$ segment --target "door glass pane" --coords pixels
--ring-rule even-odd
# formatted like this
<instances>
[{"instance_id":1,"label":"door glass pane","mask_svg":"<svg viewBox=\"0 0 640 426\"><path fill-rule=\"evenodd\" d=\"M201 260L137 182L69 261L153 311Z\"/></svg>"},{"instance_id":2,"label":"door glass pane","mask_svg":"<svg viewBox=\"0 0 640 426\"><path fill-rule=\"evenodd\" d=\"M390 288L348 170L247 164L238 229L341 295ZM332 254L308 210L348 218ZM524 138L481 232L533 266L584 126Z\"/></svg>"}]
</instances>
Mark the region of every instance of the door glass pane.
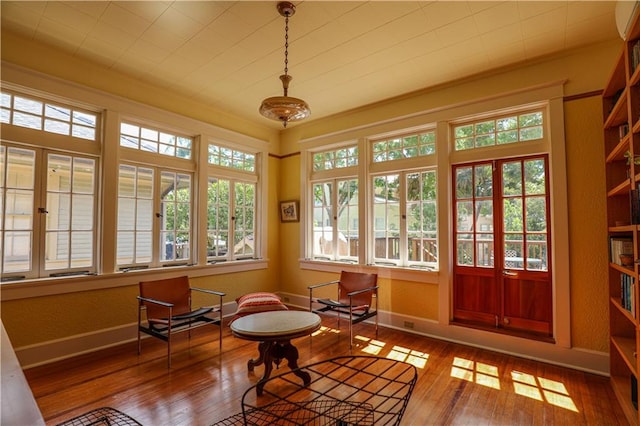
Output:
<instances>
[{"instance_id":1,"label":"door glass pane","mask_svg":"<svg viewBox=\"0 0 640 426\"><path fill-rule=\"evenodd\" d=\"M464 167L456 169L456 199L462 199L471 198L473 190L472 167Z\"/></svg>"},{"instance_id":2,"label":"door glass pane","mask_svg":"<svg viewBox=\"0 0 640 426\"><path fill-rule=\"evenodd\" d=\"M476 250L477 262L476 266L483 267L492 267L494 263L493 261L494 255L494 226L493 203L492 199L478 200L475 204L476 226L475 225L476 234Z\"/></svg>"},{"instance_id":3,"label":"door glass pane","mask_svg":"<svg viewBox=\"0 0 640 426\"><path fill-rule=\"evenodd\" d=\"M492 171L493 167L490 163L486 165L479 165L474 167L475 180L474 183L475 189L474 193L476 197L493 197L493 178Z\"/></svg>"},{"instance_id":4,"label":"door glass pane","mask_svg":"<svg viewBox=\"0 0 640 426\"><path fill-rule=\"evenodd\" d=\"M458 234L457 239L457 253L458 265L473 266L474 264L473 236L473 234Z\"/></svg>"},{"instance_id":5,"label":"door glass pane","mask_svg":"<svg viewBox=\"0 0 640 426\"><path fill-rule=\"evenodd\" d=\"M513 162L504 163L502 169L503 196L507 196L522 195L522 171L521 162L517 161Z\"/></svg>"},{"instance_id":6,"label":"door glass pane","mask_svg":"<svg viewBox=\"0 0 640 426\"><path fill-rule=\"evenodd\" d=\"M529 160L524 162L525 172L525 195L538 195L545 194L546 192L545 163L543 159L538 159L534 160Z\"/></svg>"},{"instance_id":7,"label":"door glass pane","mask_svg":"<svg viewBox=\"0 0 640 426\"><path fill-rule=\"evenodd\" d=\"M504 262L504 267L509 268L535 270L547 270L548 260L547 241L548 228L547 219L546 164L543 158L507 162L502 166L503 196Z\"/></svg>"}]
</instances>

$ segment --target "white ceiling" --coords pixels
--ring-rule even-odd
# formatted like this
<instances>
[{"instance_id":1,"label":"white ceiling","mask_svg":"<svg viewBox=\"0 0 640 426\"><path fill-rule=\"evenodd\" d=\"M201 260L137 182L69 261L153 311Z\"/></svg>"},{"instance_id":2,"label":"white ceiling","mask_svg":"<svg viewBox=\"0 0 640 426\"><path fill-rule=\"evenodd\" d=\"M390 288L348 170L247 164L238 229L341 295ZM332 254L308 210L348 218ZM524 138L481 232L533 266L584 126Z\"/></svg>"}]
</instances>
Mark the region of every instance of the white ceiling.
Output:
<instances>
[{"instance_id":1,"label":"white ceiling","mask_svg":"<svg viewBox=\"0 0 640 426\"><path fill-rule=\"evenodd\" d=\"M289 24L289 73L294 77L288 95L305 99L312 109L312 120L424 88L574 48L620 37L615 26L615 1L557 1L295 1L297 9ZM257 110L263 98L282 95L280 76L284 67L284 18L276 11L276 1L52 1L46 2L1 0L1 27L99 63L108 68L156 85L169 88L216 107L260 123L281 126L260 116Z\"/></svg>"}]
</instances>

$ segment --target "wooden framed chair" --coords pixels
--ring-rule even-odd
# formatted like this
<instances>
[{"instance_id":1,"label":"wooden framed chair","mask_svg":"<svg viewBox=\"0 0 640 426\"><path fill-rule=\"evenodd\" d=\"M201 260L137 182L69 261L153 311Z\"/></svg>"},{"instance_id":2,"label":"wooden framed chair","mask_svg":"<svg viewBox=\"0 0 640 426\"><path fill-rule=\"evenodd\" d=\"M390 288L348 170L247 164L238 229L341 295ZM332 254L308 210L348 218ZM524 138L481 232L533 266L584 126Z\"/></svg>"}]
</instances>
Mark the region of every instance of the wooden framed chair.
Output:
<instances>
[{"instance_id":1,"label":"wooden framed chair","mask_svg":"<svg viewBox=\"0 0 640 426\"><path fill-rule=\"evenodd\" d=\"M340 317L342 313L348 315L349 323L349 330L350 346L353 346L353 325L375 316L375 323L376 337L378 333L377 300L377 274L342 271L339 280L308 286L309 292L309 303L310 311L318 313L329 312L336 312L338 316L338 328L340 325ZM337 285L337 299L317 298L313 299L313 290L330 285ZM323 306L318 309L313 309L314 302ZM371 305L375 301L375 307Z\"/></svg>"},{"instance_id":2,"label":"wooden framed chair","mask_svg":"<svg viewBox=\"0 0 640 426\"><path fill-rule=\"evenodd\" d=\"M137 298L139 302L138 317L138 354L141 354L141 333L147 334L167 342L167 349L168 367L171 368L171 338L173 334L188 331L190 336L190 331L195 328L206 325L219 325L219 347L221 352L222 344L222 299L225 293L217 291L190 287L188 276L182 276L173 278L139 282L139 290L140 294ZM213 296L218 296L219 300L217 305L192 309L191 305L192 299L191 294L193 290ZM146 311L146 325L143 321L142 311ZM210 315L217 313L217 318Z\"/></svg>"}]
</instances>

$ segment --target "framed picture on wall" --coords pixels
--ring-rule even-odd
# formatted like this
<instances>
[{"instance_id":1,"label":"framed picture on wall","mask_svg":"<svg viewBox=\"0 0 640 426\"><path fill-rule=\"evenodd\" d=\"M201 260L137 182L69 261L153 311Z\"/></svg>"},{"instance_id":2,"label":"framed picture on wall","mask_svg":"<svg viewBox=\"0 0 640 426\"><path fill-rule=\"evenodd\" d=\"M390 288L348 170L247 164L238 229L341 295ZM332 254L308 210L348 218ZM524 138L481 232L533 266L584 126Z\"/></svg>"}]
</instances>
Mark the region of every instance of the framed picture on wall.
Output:
<instances>
[{"instance_id":1,"label":"framed picture on wall","mask_svg":"<svg viewBox=\"0 0 640 426\"><path fill-rule=\"evenodd\" d=\"M289 200L287 201L280 201L280 216L281 222L299 222L299 202L296 200Z\"/></svg>"}]
</instances>

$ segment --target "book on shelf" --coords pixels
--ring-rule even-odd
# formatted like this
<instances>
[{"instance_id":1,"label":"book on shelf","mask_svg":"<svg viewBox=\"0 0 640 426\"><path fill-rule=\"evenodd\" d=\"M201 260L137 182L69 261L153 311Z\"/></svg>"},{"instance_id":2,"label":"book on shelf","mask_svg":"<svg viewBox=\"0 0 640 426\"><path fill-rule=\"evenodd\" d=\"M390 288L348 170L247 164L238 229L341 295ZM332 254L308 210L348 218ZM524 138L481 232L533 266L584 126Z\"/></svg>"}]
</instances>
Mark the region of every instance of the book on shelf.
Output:
<instances>
[{"instance_id":1,"label":"book on shelf","mask_svg":"<svg viewBox=\"0 0 640 426\"><path fill-rule=\"evenodd\" d=\"M640 224L640 184L635 188L637 189L633 189L629 192L630 200L630 216L632 224Z\"/></svg>"},{"instance_id":2,"label":"book on shelf","mask_svg":"<svg viewBox=\"0 0 640 426\"><path fill-rule=\"evenodd\" d=\"M633 255L634 251L633 248L633 238L629 237L610 237L610 258L611 262L622 266L622 262L620 258L620 254L629 254Z\"/></svg>"},{"instance_id":3,"label":"book on shelf","mask_svg":"<svg viewBox=\"0 0 640 426\"><path fill-rule=\"evenodd\" d=\"M631 313L634 318L636 317L636 286L635 279L631 276L624 273L620 275L621 285L621 304L624 309Z\"/></svg>"},{"instance_id":4,"label":"book on shelf","mask_svg":"<svg viewBox=\"0 0 640 426\"><path fill-rule=\"evenodd\" d=\"M622 140L629 132L629 125L628 123L624 123L618 127L619 135L619 139Z\"/></svg>"},{"instance_id":5,"label":"book on shelf","mask_svg":"<svg viewBox=\"0 0 640 426\"><path fill-rule=\"evenodd\" d=\"M640 40L636 40L633 44L631 48L631 74L633 74L640 63Z\"/></svg>"}]
</instances>

